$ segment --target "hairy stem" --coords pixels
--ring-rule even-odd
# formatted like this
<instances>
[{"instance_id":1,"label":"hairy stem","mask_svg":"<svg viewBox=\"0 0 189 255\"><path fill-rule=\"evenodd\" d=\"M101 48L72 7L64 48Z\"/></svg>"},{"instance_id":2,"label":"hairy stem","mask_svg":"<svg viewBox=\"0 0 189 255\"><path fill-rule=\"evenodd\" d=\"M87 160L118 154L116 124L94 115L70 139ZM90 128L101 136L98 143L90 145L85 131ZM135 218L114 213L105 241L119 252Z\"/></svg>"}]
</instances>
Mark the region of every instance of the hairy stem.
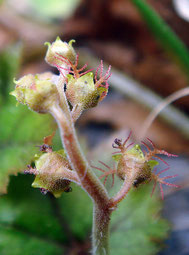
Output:
<instances>
[{"instance_id":1,"label":"hairy stem","mask_svg":"<svg viewBox=\"0 0 189 255\"><path fill-rule=\"evenodd\" d=\"M75 123L80 116L82 112L82 109L81 104L77 104L77 105L73 107L71 114L72 114L72 119L74 123Z\"/></svg>"},{"instance_id":2,"label":"hairy stem","mask_svg":"<svg viewBox=\"0 0 189 255\"><path fill-rule=\"evenodd\" d=\"M93 173L81 150L73 125L70 125L70 123L59 106L55 106L51 108L51 113L57 122L60 130L62 142L67 154L70 164L72 167L77 173L80 180L82 186L88 193L99 207L104 207L104 205L108 204L109 199L108 196L107 192L103 185L101 183Z\"/></svg>"},{"instance_id":3,"label":"hairy stem","mask_svg":"<svg viewBox=\"0 0 189 255\"><path fill-rule=\"evenodd\" d=\"M123 200L131 188L133 183L133 180L135 179L127 180L129 179L125 179L123 184L119 192L110 200L109 207L112 208L116 207L117 204Z\"/></svg>"},{"instance_id":4,"label":"hairy stem","mask_svg":"<svg viewBox=\"0 0 189 255\"><path fill-rule=\"evenodd\" d=\"M106 190L102 184L98 179L93 173L91 169L80 148L73 124L70 125L70 122L59 105L57 105L52 107L50 112L56 120L59 127L62 141L65 150L66 150L69 161L72 169L76 171L80 181L82 187L89 195L92 198L94 206L94 211L93 230L92 234L93 246L93 254L96 255L109 254L108 241L109 234L109 230L110 212L108 205L109 205L109 198ZM69 116L71 120L71 115Z\"/></svg>"},{"instance_id":5,"label":"hairy stem","mask_svg":"<svg viewBox=\"0 0 189 255\"><path fill-rule=\"evenodd\" d=\"M99 210L98 207L94 206L93 216L93 220L92 239L92 248L93 246L92 254L99 255L109 255L109 226L110 220L111 210L108 209L103 211L104 210Z\"/></svg>"}]
</instances>

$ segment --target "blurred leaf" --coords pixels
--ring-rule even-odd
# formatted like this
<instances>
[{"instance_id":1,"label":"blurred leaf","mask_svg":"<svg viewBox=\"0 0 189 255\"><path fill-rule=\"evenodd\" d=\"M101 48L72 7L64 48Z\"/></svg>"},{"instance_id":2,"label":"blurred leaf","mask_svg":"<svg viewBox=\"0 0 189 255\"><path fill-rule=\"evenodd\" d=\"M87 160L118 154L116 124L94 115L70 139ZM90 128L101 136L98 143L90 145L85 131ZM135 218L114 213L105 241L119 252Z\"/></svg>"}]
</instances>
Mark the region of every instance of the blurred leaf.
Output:
<instances>
[{"instance_id":1,"label":"blurred leaf","mask_svg":"<svg viewBox=\"0 0 189 255\"><path fill-rule=\"evenodd\" d=\"M18 255L23 254L27 255L40 254L50 255L63 254L62 248L67 246L69 241L69 248L74 246L70 242L67 228L71 233L72 237L76 240L88 242L91 230L92 216L92 202L85 192L74 184L72 193L64 193L60 199L54 199L58 203L62 221L54 213L54 205L51 200L50 196L40 194L39 190L31 188L32 176L19 175L18 177L11 177L8 193L0 198L0 255ZM138 189L131 192L127 198L122 202L112 216L111 229L111 254L126 255L133 255L138 254L142 250L145 255L154 254L159 250L159 245L161 241L166 235L168 226L166 222L159 218L160 203L156 197L150 198L151 186L145 185L142 189Z\"/></svg>"},{"instance_id":2,"label":"blurred leaf","mask_svg":"<svg viewBox=\"0 0 189 255\"><path fill-rule=\"evenodd\" d=\"M147 2L146 4L146 0L132 0L132 1L137 8L139 12L150 29L157 39L161 44L173 57L173 59L176 59L180 64L188 77L189 77L189 52L185 45L173 31L163 20L156 12Z\"/></svg>"},{"instance_id":3,"label":"blurred leaf","mask_svg":"<svg viewBox=\"0 0 189 255\"><path fill-rule=\"evenodd\" d=\"M51 134L55 127L50 116L44 115L40 115L29 110L24 106L20 105L16 108L16 100L8 94L13 88L13 84L12 80L18 70L19 66L20 54L20 48L18 45L12 47L1 53L0 64L1 67L0 72L0 97L1 101L0 106L0 157L1 161L0 168L0 194L6 192L6 188L10 174L15 174L25 169L27 164L31 163L31 161L38 149L34 146L41 144L43 141L43 137Z\"/></svg>"},{"instance_id":4,"label":"blurred leaf","mask_svg":"<svg viewBox=\"0 0 189 255\"><path fill-rule=\"evenodd\" d=\"M42 0L33 0L33 8L43 16L46 18L68 18L73 12L78 5L80 1L81 0L52 0L46 0L44 6L44 1Z\"/></svg>"},{"instance_id":5,"label":"blurred leaf","mask_svg":"<svg viewBox=\"0 0 189 255\"><path fill-rule=\"evenodd\" d=\"M47 254L51 255L62 254L60 248L67 244L68 238L67 228L69 229L74 239L82 241L86 240L87 242L90 235L92 222L92 203L90 199L84 191L74 184L72 193L64 193L61 198L55 200L59 207L60 213L67 227L65 228L54 213L54 205L48 195L44 196L38 190L31 188L32 176L19 175L18 177L11 177L8 193L0 198L0 224L1 228L0 235L0 254L5 255L19 255L24 251L25 255L42 254ZM116 254L120 255L124 254L134 255L139 253L142 249L145 254L155 254L159 249L159 245L162 239L165 238L167 231L167 223L159 218L158 214L161 207L159 202L155 196L150 198L151 186L145 185L142 189L138 189L131 192L128 196L119 206L112 216L111 229L111 255ZM73 245L69 243L69 248Z\"/></svg>"},{"instance_id":6,"label":"blurred leaf","mask_svg":"<svg viewBox=\"0 0 189 255\"><path fill-rule=\"evenodd\" d=\"M0 131L0 156L1 160L0 171L0 193L5 193L8 182L9 176L11 174L15 174L26 169L27 164L30 164L33 159L34 155L38 150L35 145L41 145L43 141L43 137L52 133L53 127L52 121L49 116L45 115L40 115L36 113L30 111L24 106L20 105L17 107L13 105L7 105L0 110L0 118L1 122Z\"/></svg>"},{"instance_id":7,"label":"blurred leaf","mask_svg":"<svg viewBox=\"0 0 189 255\"><path fill-rule=\"evenodd\" d=\"M112 229L110 237L111 239L111 254L127 255L137 255L141 253L147 255L155 254L159 251L161 247L160 245L163 239L167 238L168 227L168 223L164 220L160 218L159 213L161 207L161 203L156 196L150 197L150 194L152 189L151 185L145 185L142 187L134 190L130 192L128 196L119 205L118 209L113 213L111 225Z\"/></svg>"},{"instance_id":8,"label":"blurred leaf","mask_svg":"<svg viewBox=\"0 0 189 255\"><path fill-rule=\"evenodd\" d=\"M59 19L66 19L70 17L73 13L79 4L81 0L53 0L46 0L44 5L44 0L24 0L24 3L19 5L19 1L17 0L9 0L8 4L9 8L10 6L19 13L25 16L30 16L31 18L36 20L36 18L40 21L44 21L47 23L52 23L54 20Z\"/></svg>"},{"instance_id":9,"label":"blurred leaf","mask_svg":"<svg viewBox=\"0 0 189 255\"><path fill-rule=\"evenodd\" d=\"M1 255L21 255L19 254L32 255L36 254L39 255L62 255L62 249L57 245L48 241L43 240L43 238L39 238L31 236L26 234L21 231L18 231L14 229L7 227L3 228L1 225L0 234L0 249Z\"/></svg>"},{"instance_id":10,"label":"blurred leaf","mask_svg":"<svg viewBox=\"0 0 189 255\"><path fill-rule=\"evenodd\" d=\"M17 73L20 61L21 46L22 45L18 44L11 47L8 47L7 49L0 53L0 107L2 103L5 103L9 96L9 94L8 94L13 88L13 79L16 74Z\"/></svg>"},{"instance_id":11,"label":"blurred leaf","mask_svg":"<svg viewBox=\"0 0 189 255\"><path fill-rule=\"evenodd\" d=\"M69 222L70 226L70 228L75 236L79 239L81 240L88 239L91 233L92 223L92 213L93 209L92 206L92 202L91 200L85 192L79 187L75 185L72 185L73 189L73 191L68 195L63 194L60 199L60 205L62 209L62 214L67 222Z\"/></svg>"},{"instance_id":12,"label":"blurred leaf","mask_svg":"<svg viewBox=\"0 0 189 255\"><path fill-rule=\"evenodd\" d=\"M74 185L72 193L64 193L60 199L55 199L55 202L59 204L62 209L62 222L54 212L55 209L50 196L40 194L41 191L31 188L32 176L19 175L18 177L11 177L8 193L0 198L0 224L1 228L0 233L0 255L18 255L22 254L29 255L39 254L44 255L49 254L47 255L65 254L62 249L67 242L69 241L67 231L63 224L67 225L67 228L71 230L74 238L75 236L81 240L87 237L91 226L92 212L92 203L87 195L79 188Z\"/></svg>"},{"instance_id":13,"label":"blurred leaf","mask_svg":"<svg viewBox=\"0 0 189 255\"><path fill-rule=\"evenodd\" d=\"M0 255L18 255L22 254L29 255L37 254L46 255L62 254L62 249L59 242L65 239L65 235L61 234L61 228L57 219L53 217L53 213L49 199L45 196L39 194L39 190L31 189L31 176L21 176L17 177L12 177L8 195L5 195L0 198L0 224L1 228L0 233Z\"/></svg>"}]
</instances>

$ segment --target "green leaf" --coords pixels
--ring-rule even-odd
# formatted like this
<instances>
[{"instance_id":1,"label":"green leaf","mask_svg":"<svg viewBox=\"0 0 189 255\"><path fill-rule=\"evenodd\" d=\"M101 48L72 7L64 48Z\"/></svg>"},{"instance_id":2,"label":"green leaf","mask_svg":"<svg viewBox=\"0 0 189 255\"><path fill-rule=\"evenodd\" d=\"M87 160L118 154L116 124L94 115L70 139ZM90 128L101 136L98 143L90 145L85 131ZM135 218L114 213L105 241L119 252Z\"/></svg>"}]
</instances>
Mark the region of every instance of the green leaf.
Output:
<instances>
[{"instance_id":1,"label":"green leaf","mask_svg":"<svg viewBox=\"0 0 189 255\"><path fill-rule=\"evenodd\" d=\"M0 201L0 255L18 255L22 254L27 255L32 255L36 254L43 255L60 255L64 254L64 247L68 245L70 234L68 234L68 230L69 230L74 240L75 238L80 240L87 239L91 227L92 211L92 202L85 192L75 185L73 187L73 192L63 194L61 199L56 199L47 194L46 196L42 195L39 190L31 188L33 177L29 175L20 175L17 177L12 177L9 185L8 194L1 196ZM73 247L69 242L69 248ZM59 216L57 213L58 210Z\"/></svg>"},{"instance_id":2,"label":"green leaf","mask_svg":"<svg viewBox=\"0 0 189 255\"><path fill-rule=\"evenodd\" d=\"M41 195L39 191L31 188L31 176L21 176L17 177L12 177L9 187L8 195L5 195L0 198L0 224L1 228L0 235L0 254L5 255L18 255L23 254L27 255L40 254L54 254L62 254L62 250L60 242L65 240L65 234L61 232L61 227L57 219L53 217L53 212L50 201L47 196Z\"/></svg>"},{"instance_id":3,"label":"green leaf","mask_svg":"<svg viewBox=\"0 0 189 255\"><path fill-rule=\"evenodd\" d=\"M163 20L156 12L146 1L147 0L132 0L133 3L137 8L139 12L156 38L165 49L173 56L173 60L176 59L180 64L182 68L185 72L188 77L189 77L189 52L187 48L177 35L174 32Z\"/></svg>"},{"instance_id":4,"label":"green leaf","mask_svg":"<svg viewBox=\"0 0 189 255\"><path fill-rule=\"evenodd\" d=\"M0 251L1 255L21 255L19 254L32 255L36 254L39 255L62 255L62 248L57 245L48 241L44 241L43 238L38 238L28 235L21 231L18 231L12 228L6 228L8 227L3 228L0 223L1 228L0 231Z\"/></svg>"},{"instance_id":5,"label":"green leaf","mask_svg":"<svg viewBox=\"0 0 189 255\"><path fill-rule=\"evenodd\" d=\"M5 255L20 255L23 250L25 255L42 254L56 255L63 254L64 247L68 245L68 228L74 239L88 242L91 231L92 219L92 202L85 192L74 184L72 193L64 193L60 199L51 200L51 196L43 196L39 191L31 187L33 177L28 175L20 175L17 177L11 177L8 194L0 197L0 254ZM161 204L157 197L150 198L151 186L146 185L141 188L132 190L124 201L120 203L117 209L112 216L110 242L111 246L111 254L126 255L132 255L139 254L142 248L145 255L154 254L159 250L159 244L162 239L166 237L168 227L167 223L159 217L159 211L161 208ZM62 218L67 227L65 227L54 212L55 207L54 202L59 206L58 208ZM69 243L69 248L73 245ZM15 250L15 254L10 252Z\"/></svg>"},{"instance_id":6,"label":"green leaf","mask_svg":"<svg viewBox=\"0 0 189 255\"><path fill-rule=\"evenodd\" d=\"M63 194L59 200L60 200L60 205L62 209L62 214L66 221L69 222L72 232L79 240L83 240L87 238L91 235L92 223L92 212L93 214L92 202L90 198L88 196L81 188L76 186L72 184L73 190L69 196L64 194Z\"/></svg>"},{"instance_id":7,"label":"green leaf","mask_svg":"<svg viewBox=\"0 0 189 255\"><path fill-rule=\"evenodd\" d=\"M13 88L13 83L12 81L14 77L18 70L20 59L21 47L22 46L18 44L16 45L11 46L13 47L8 47L7 49L0 53L0 106L8 100L9 100L9 93Z\"/></svg>"},{"instance_id":8,"label":"green leaf","mask_svg":"<svg viewBox=\"0 0 189 255\"><path fill-rule=\"evenodd\" d=\"M119 204L118 209L114 212L112 216L110 241L111 247L111 254L127 255L137 255L141 253L147 255L156 254L161 247L159 245L163 239L167 238L168 227L168 223L160 217L159 212L162 206L161 202L157 198L156 196L150 197L151 189L152 189L151 185L143 185L142 187L132 190L124 200Z\"/></svg>"},{"instance_id":9,"label":"green leaf","mask_svg":"<svg viewBox=\"0 0 189 255\"><path fill-rule=\"evenodd\" d=\"M112 158L114 161L119 162L119 161L122 156L122 154L115 154L117 155L113 155Z\"/></svg>"},{"instance_id":10,"label":"green leaf","mask_svg":"<svg viewBox=\"0 0 189 255\"><path fill-rule=\"evenodd\" d=\"M8 104L1 108L0 113L1 126L0 127L0 155L1 159L0 170L0 193L5 193L8 182L9 176L11 174L16 174L26 169L27 164L30 164L33 159L34 155L38 150L35 146L42 144L44 136L48 135L52 132L55 127L49 115L40 115L36 113L30 111L24 106L20 105L17 107L14 105Z\"/></svg>"}]
</instances>

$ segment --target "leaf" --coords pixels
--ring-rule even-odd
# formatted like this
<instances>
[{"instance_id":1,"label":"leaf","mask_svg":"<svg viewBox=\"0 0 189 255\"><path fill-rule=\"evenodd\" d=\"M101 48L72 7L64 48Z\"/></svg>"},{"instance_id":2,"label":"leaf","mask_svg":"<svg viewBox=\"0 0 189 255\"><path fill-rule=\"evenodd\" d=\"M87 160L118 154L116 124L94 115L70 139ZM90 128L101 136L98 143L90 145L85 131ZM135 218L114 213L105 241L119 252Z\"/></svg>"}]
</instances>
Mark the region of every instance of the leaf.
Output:
<instances>
[{"instance_id":1,"label":"leaf","mask_svg":"<svg viewBox=\"0 0 189 255\"><path fill-rule=\"evenodd\" d=\"M42 143L43 137L51 133L54 127L55 127L52 123L50 116L44 115L40 115L30 111L24 106L20 105L17 107L13 105L7 105L0 110L0 118L1 122L0 131L0 155L1 159L0 170L0 193L5 193L8 180L10 174L16 174L26 169L27 164L30 164L33 159L34 155L38 150L35 146Z\"/></svg>"},{"instance_id":2,"label":"leaf","mask_svg":"<svg viewBox=\"0 0 189 255\"><path fill-rule=\"evenodd\" d=\"M11 174L16 174L21 171L25 169L27 164L31 163L35 153L37 152L37 148L34 146L41 144L44 136L49 135L54 130L55 126L52 121L50 117L46 115L40 115L30 111L24 106L20 105L16 108L16 100L8 94L13 88L13 84L12 80L18 70L20 57L20 47L17 45L9 48L1 54L0 63L1 68L0 71L0 157L1 161L0 168L0 194L5 193L8 182L9 176Z\"/></svg>"},{"instance_id":3,"label":"leaf","mask_svg":"<svg viewBox=\"0 0 189 255\"><path fill-rule=\"evenodd\" d=\"M60 205L62 209L62 214L66 221L69 222L72 233L80 240L84 240L89 238L91 234L92 224L92 213L93 209L92 206L92 202L90 198L88 196L81 188L76 186L77 185L72 185L73 189L73 190L69 196L63 194L60 199Z\"/></svg>"},{"instance_id":4,"label":"leaf","mask_svg":"<svg viewBox=\"0 0 189 255\"><path fill-rule=\"evenodd\" d=\"M177 35L174 32L163 20L156 12L146 1L147 0L132 0L133 4L134 4L152 32L157 39L164 48L173 56L173 60L176 58L185 72L188 77L189 77L189 52L187 48Z\"/></svg>"},{"instance_id":5,"label":"leaf","mask_svg":"<svg viewBox=\"0 0 189 255\"><path fill-rule=\"evenodd\" d=\"M152 189L151 185L143 185L142 187L131 191L125 199L119 204L118 209L114 212L112 216L111 229L110 241L111 247L111 254L127 255L137 255L141 253L147 255L155 254L161 249L160 245L161 241L167 237L168 227L168 223L159 216L159 212L161 209L161 202L155 196L151 198L150 195Z\"/></svg>"},{"instance_id":6,"label":"leaf","mask_svg":"<svg viewBox=\"0 0 189 255\"><path fill-rule=\"evenodd\" d=\"M24 255L43 254L55 255L67 253L60 252L60 249L64 249L68 243L68 229L74 239L81 241L88 241L91 232L92 214L92 202L85 192L74 184L72 193L64 193L60 199L52 200L58 203L61 216L67 226L66 228L54 213L54 206L49 195L44 196L37 190L30 187L34 177L19 174L18 177L11 177L11 181L9 185L9 191L7 195L3 195L0 200L0 254L5 255L20 255L24 251ZM154 197L150 198L151 186L146 185L142 188L133 190L123 202L119 204L118 208L112 216L110 242L111 246L111 254L125 255L132 255L139 254L142 248L145 255L154 254L159 250L159 243L167 235L167 223L158 216L162 204ZM72 247L72 243L69 243L69 247ZM12 254L11 251L17 251Z\"/></svg>"},{"instance_id":7,"label":"leaf","mask_svg":"<svg viewBox=\"0 0 189 255\"><path fill-rule=\"evenodd\" d=\"M10 98L8 93L9 93L12 88L13 90L13 83L12 81L14 77L18 70L20 59L21 47L22 46L18 44L16 45L11 46L13 47L8 47L7 49L0 53L0 98L0 106L1 108L1 104L4 103Z\"/></svg>"},{"instance_id":8,"label":"leaf","mask_svg":"<svg viewBox=\"0 0 189 255\"><path fill-rule=\"evenodd\" d=\"M0 245L0 249L1 255L21 255L19 254L31 255L35 254L42 255L61 255L62 253L62 249L54 244L39 238L34 237L29 235L28 236L24 233L21 232L23 231L18 231L11 228L4 228L6 229L1 228L0 231L0 240L1 238Z\"/></svg>"},{"instance_id":9,"label":"leaf","mask_svg":"<svg viewBox=\"0 0 189 255\"><path fill-rule=\"evenodd\" d=\"M42 255L60 255L64 254L65 246L68 245L70 234L68 235L69 228L73 239L78 239L82 240L87 238L91 226L92 210L92 203L87 195L78 186L73 186L73 192L63 194L61 199L55 199L47 195L45 196L40 193L40 191L31 187L33 177L28 175L20 175L19 173L18 177L12 177L9 185L8 194L4 195L0 198L0 255L21 255L19 254L31 255L37 254ZM55 212L56 208L54 203L58 204L58 209L61 216L57 216ZM69 242L69 247L71 250L72 246Z\"/></svg>"}]
</instances>

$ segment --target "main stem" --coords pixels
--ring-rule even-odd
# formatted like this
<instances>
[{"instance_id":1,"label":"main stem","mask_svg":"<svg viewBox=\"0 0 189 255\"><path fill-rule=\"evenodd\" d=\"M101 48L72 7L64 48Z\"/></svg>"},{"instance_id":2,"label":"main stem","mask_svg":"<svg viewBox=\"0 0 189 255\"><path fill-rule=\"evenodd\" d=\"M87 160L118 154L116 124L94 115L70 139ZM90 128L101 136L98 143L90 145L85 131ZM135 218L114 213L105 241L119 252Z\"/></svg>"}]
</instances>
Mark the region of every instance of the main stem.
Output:
<instances>
[{"instance_id":1,"label":"main stem","mask_svg":"<svg viewBox=\"0 0 189 255\"><path fill-rule=\"evenodd\" d=\"M108 255L110 254L109 247L109 227L111 212L108 208L108 210L99 210L99 208L94 205L93 212L93 220L92 239L92 254L99 255Z\"/></svg>"},{"instance_id":2,"label":"main stem","mask_svg":"<svg viewBox=\"0 0 189 255\"><path fill-rule=\"evenodd\" d=\"M72 169L76 171L80 180L81 184L83 188L89 195L92 198L94 207L93 224L92 239L93 249L93 255L109 255L109 228L110 216L112 211L109 207L109 198L106 190L102 184L94 174L91 169L80 148L73 124L71 120L71 114L68 115L68 110L66 116L60 106L56 105L51 108L50 112L56 120L59 127L62 141L65 150L66 150L69 161Z\"/></svg>"}]
</instances>

